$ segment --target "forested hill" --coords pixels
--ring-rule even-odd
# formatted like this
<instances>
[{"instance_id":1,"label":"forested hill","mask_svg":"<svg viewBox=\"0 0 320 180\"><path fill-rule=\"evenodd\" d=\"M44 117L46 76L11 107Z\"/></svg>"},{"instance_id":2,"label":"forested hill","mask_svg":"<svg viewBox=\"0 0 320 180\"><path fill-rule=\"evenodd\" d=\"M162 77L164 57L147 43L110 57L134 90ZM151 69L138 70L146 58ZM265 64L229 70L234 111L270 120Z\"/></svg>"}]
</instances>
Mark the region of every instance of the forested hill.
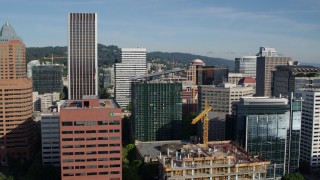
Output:
<instances>
[{"instance_id":1,"label":"forested hill","mask_svg":"<svg viewBox=\"0 0 320 180\"><path fill-rule=\"evenodd\" d=\"M228 66L232 69L234 69L234 61L218 58L196 55L188 53L183 53L175 52L171 53L165 52L151 52L147 54L147 60L149 61L153 59L158 59L172 62L181 63L187 65L194 59L200 59L204 61L208 65L221 65ZM67 46L61 47L57 46L55 47L49 46L51 47L28 47L26 50L26 58L27 62L37 59L42 61L44 57L51 57L51 55L62 57L67 57ZM106 46L102 44L98 44L98 49L99 67L106 65L106 66L110 66L116 62L120 62L121 58L121 52L119 47L114 45ZM57 63L62 63L67 65L67 58L62 58L60 59L58 58L53 61Z\"/></svg>"},{"instance_id":2,"label":"forested hill","mask_svg":"<svg viewBox=\"0 0 320 180\"><path fill-rule=\"evenodd\" d=\"M227 66L231 69L234 69L234 61L220 58L209 57L205 56L190 54L191 53L187 53L171 52L173 53L165 52L151 52L147 54L148 59L157 59L155 58L163 59L165 60L178 62L187 65L189 65L192 60L196 59L200 59L204 61L207 66L213 66L211 65L222 66Z\"/></svg>"}]
</instances>

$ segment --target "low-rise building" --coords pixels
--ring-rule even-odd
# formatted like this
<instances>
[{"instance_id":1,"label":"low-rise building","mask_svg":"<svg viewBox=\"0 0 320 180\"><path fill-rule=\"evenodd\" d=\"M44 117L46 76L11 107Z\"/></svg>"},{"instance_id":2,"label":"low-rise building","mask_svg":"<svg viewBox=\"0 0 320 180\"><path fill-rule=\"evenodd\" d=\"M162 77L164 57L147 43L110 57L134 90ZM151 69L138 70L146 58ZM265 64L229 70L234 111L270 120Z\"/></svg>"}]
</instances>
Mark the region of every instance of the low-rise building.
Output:
<instances>
[{"instance_id":1,"label":"low-rise building","mask_svg":"<svg viewBox=\"0 0 320 180\"><path fill-rule=\"evenodd\" d=\"M158 157L160 173L160 178L158 179L165 180L190 179L266 179L267 165L271 163L263 160L256 156L248 156L248 153L230 141L218 141L214 142L210 142L207 144L191 144L171 145L169 144L161 146L161 151Z\"/></svg>"}]
</instances>

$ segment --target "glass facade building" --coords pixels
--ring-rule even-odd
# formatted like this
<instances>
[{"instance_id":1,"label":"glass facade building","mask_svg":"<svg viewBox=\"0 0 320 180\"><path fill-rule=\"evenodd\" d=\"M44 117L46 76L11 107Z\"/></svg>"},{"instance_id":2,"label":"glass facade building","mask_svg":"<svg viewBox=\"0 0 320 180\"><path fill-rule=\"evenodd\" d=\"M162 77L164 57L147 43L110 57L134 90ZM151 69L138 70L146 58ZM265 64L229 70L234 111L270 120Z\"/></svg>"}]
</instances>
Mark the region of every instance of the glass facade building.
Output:
<instances>
[{"instance_id":1,"label":"glass facade building","mask_svg":"<svg viewBox=\"0 0 320 180\"><path fill-rule=\"evenodd\" d=\"M37 66L33 66L32 71L33 91L38 93L41 94L57 92L59 93L62 92L63 88L63 79L62 81L63 73L63 66L61 65L35 65Z\"/></svg>"},{"instance_id":2,"label":"glass facade building","mask_svg":"<svg viewBox=\"0 0 320 180\"><path fill-rule=\"evenodd\" d=\"M181 139L182 108L182 84L180 83L146 82L132 82L132 116L131 114L132 121L133 139L141 141L148 141L171 140L176 140Z\"/></svg>"},{"instance_id":3,"label":"glass facade building","mask_svg":"<svg viewBox=\"0 0 320 180\"><path fill-rule=\"evenodd\" d=\"M271 179L276 178L281 178L284 174L294 172L299 168L299 152L300 144L299 146L301 125L301 100L289 100L283 98L249 97L247 98L242 98L237 106L236 125L236 140L250 155L259 156L266 160L271 161L271 165L267 166L267 177Z\"/></svg>"},{"instance_id":4,"label":"glass facade building","mask_svg":"<svg viewBox=\"0 0 320 180\"><path fill-rule=\"evenodd\" d=\"M235 58L235 72L238 73L242 73L244 77L248 77L247 76L255 78L256 76L256 67L257 57L255 56L244 56L241 58Z\"/></svg>"}]
</instances>

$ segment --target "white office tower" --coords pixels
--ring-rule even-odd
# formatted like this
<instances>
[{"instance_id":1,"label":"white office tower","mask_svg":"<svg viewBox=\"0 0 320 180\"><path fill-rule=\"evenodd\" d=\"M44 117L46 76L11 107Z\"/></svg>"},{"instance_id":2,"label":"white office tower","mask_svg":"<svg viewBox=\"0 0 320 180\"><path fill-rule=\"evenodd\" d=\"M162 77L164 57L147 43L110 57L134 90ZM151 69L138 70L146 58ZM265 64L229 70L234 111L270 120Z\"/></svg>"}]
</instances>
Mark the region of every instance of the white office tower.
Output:
<instances>
[{"instance_id":1,"label":"white office tower","mask_svg":"<svg viewBox=\"0 0 320 180\"><path fill-rule=\"evenodd\" d=\"M255 78L256 76L256 67L257 57L255 56L244 56L241 58L235 58L235 72L238 73L242 73L243 75L243 77L251 77Z\"/></svg>"},{"instance_id":2,"label":"white office tower","mask_svg":"<svg viewBox=\"0 0 320 180\"><path fill-rule=\"evenodd\" d=\"M275 48L265 47L260 47L259 52L257 55L257 56L264 57L274 57L278 56L277 53L276 49Z\"/></svg>"},{"instance_id":3,"label":"white office tower","mask_svg":"<svg viewBox=\"0 0 320 180\"><path fill-rule=\"evenodd\" d=\"M120 63L116 63L115 66L115 98L117 102L122 108L126 108L129 103L130 103L131 99L131 78L144 75L146 74L146 48L122 48L121 51L121 56L122 62Z\"/></svg>"},{"instance_id":4,"label":"white office tower","mask_svg":"<svg viewBox=\"0 0 320 180\"><path fill-rule=\"evenodd\" d=\"M301 136L300 157L300 162L308 167L311 172L320 172L320 89L304 89L296 91L296 96L302 97L302 106L301 129Z\"/></svg>"}]
</instances>

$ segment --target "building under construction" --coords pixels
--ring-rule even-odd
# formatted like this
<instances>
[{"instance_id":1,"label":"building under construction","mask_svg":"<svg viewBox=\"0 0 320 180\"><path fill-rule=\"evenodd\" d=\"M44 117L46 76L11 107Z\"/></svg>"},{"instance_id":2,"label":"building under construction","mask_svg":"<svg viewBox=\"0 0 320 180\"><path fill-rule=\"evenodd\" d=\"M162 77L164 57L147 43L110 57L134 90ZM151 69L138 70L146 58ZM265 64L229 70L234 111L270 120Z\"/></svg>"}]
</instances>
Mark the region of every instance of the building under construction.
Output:
<instances>
[{"instance_id":1,"label":"building under construction","mask_svg":"<svg viewBox=\"0 0 320 180\"><path fill-rule=\"evenodd\" d=\"M161 152L158 157L160 168L160 179L165 180L178 180L182 179L191 180L221 180L266 179L267 166L271 162L264 161L257 157L250 157L246 152L230 141L217 141L206 144L196 144L172 145L168 144L161 146Z\"/></svg>"}]
</instances>

